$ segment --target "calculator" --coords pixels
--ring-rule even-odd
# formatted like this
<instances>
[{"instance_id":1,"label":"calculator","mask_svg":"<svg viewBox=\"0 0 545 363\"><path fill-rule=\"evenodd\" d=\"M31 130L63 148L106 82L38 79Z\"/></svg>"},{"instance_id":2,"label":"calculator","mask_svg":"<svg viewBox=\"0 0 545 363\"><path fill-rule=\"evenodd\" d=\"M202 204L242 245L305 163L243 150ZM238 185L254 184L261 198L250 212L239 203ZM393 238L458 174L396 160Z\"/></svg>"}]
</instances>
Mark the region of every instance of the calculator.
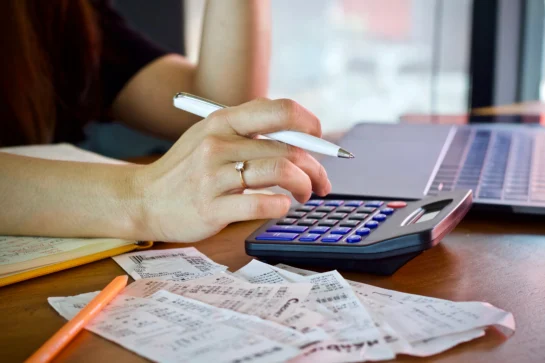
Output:
<instances>
[{"instance_id":1,"label":"calculator","mask_svg":"<svg viewBox=\"0 0 545 363\"><path fill-rule=\"evenodd\" d=\"M329 195L324 198L313 198L304 204L293 207L284 218L268 221L245 240L245 247L247 254L272 264L281 263L294 264L363 272L380 275L391 275L406 263L424 251L437 245L462 219L470 209L472 202L472 191L460 191L444 192L435 196L417 200L395 200L387 198L374 198L361 196Z\"/></svg>"}]
</instances>

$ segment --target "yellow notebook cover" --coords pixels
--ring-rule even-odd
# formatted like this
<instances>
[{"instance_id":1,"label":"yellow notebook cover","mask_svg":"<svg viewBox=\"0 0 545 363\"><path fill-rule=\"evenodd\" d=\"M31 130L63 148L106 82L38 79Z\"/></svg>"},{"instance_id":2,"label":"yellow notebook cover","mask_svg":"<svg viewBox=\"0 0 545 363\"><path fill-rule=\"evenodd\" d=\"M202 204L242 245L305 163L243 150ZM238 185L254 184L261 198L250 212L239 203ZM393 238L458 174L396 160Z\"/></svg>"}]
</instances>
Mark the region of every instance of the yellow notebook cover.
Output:
<instances>
[{"instance_id":1,"label":"yellow notebook cover","mask_svg":"<svg viewBox=\"0 0 545 363\"><path fill-rule=\"evenodd\" d=\"M134 244L130 244L91 254L77 258L40 267L21 271L0 277L0 287L12 284L33 278L49 274L82 265L136 250L146 249L152 247L154 242L148 241L144 242L135 242Z\"/></svg>"}]
</instances>

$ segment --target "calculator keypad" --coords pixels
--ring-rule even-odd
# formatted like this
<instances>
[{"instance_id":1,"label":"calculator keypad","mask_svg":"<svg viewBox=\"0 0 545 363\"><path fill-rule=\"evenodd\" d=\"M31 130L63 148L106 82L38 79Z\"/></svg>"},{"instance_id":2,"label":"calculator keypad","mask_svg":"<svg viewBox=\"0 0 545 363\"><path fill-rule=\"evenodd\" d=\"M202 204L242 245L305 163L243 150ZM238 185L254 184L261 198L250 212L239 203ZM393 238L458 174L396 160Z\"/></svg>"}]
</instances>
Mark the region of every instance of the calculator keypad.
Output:
<instances>
[{"instance_id":1,"label":"calculator keypad","mask_svg":"<svg viewBox=\"0 0 545 363\"><path fill-rule=\"evenodd\" d=\"M394 213L396 209L402 207L402 203L385 205L384 201L342 200L312 200L291 210L285 218L277 220L275 225L268 227L266 232L259 235L256 239L266 241L274 241L314 243L327 243L364 244L367 237Z\"/></svg>"}]
</instances>

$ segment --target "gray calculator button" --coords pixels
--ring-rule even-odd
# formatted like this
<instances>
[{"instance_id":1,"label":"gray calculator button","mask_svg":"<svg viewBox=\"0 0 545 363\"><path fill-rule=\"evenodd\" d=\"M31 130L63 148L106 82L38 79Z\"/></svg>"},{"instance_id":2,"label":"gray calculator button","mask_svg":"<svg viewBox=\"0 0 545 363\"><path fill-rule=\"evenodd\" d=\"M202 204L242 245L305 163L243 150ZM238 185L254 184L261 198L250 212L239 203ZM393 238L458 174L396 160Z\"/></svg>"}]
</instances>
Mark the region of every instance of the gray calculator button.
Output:
<instances>
[{"instance_id":1,"label":"gray calculator button","mask_svg":"<svg viewBox=\"0 0 545 363\"><path fill-rule=\"evenodd\" d=\"M335 219L339 220L344 219L347 215L347 213L333 213L328 216L329 219Z\"/></svg>"},{"instance_id":2,"label":"gray calculator button","mask_svg":"<svg viewBox=\"0 0 545 363\"><path fill-rule=\"evenodd\" d=\"M358 226L361 222L358 220L349 220L341 222L340 226L343 227L354 227Z\"/></svg>"},{"instance_id":3,"label":"gray calculator button","mask_svg":"<svg viewBox=\"0 0 545 363\"><path fill-rule=\"evenodd\" d=\"M327 226L332 227L330 226L334 226L339 222L336 220L326 219L321 221L317 224L320 226Z\"/></svg>"},{"instance_id":4,"label":"gray calculator button","mask_svg":"<svg viewBox=\"0 0 545 363\"><path fill-rule=\"evenodd\" d=\"M287 216L287 218L301 218L305 216L307 214L304 212L291 211Z\"/></svg>"},{"instance_id":5,"label":"gray calculator button","mask_svg":"<svg viewBox=\"0 0 545 363\"><path fill-rule=\"evenodd\" d=\"M297 224L301 226L312 226L318 222L318 220L314 219L310 219L306 218L308 219L301 219Z\"/></svg>"},{"instance_id":6,"label":"gray calculator button","mask_svg":"<svg viewBox=\"0 0 545 363\"><path fill-rule=\"evenodd\" d=\"M294 224L297 220L298 219L290 218L283 218L285 219L281 219L276 223L279 225L290 225Z\"/></svg>"},{"instance_id":7,"label":"gray calculator button","mask_svg":"<svg viewBox=\"0 0 545 363\"><path fill-rule=\"evenodd\" d=\"M321 219L327 215L327 213L323 212L312 212L314 213L309 213L307 216L307 218L314 219Z\"/></svg>"},{"instance_id":8,"label":"gray calculator button","mask_svg":"<svg viewBox=\"0 0 545 363\"><path fill-rule=\"evenodd\" d=\"M360 221L365 219L370 215L368 214L362 213L359 213L352 215L348 218L351 220L358 220Z\"/></svg>"},{"instance_id":9,"label":"gray calculator button","mask_svg":"<svg viewBox=\"0 0 545 363\"><path fill-rule=\"evenodd\" d=\"M371 207L362 207L357 210L357 213L373 213L376 209L377 208Z\"/></svg>"},{"instance_id":10,"label":"gray calculator button","mask_svg":"<svg viewBox=\"0 0 545 363\"><path fill-rule=\"evenodd\" d=\"M336 212L343 213L349 213L353 212L356 208L355 207L351 207L344 206L342 207L337 208Z\"/></svg>"},{"instance_id":11,"label":"gray calculator button","mask_svg":"<svg viewBox=\"0 0 545 363\"><path fill-rule=\"evenodd\" d=\"M317 207L316 212L331 212L336 208L333 206L322 206L318 208Z\"/></svg>"}]
</instances>

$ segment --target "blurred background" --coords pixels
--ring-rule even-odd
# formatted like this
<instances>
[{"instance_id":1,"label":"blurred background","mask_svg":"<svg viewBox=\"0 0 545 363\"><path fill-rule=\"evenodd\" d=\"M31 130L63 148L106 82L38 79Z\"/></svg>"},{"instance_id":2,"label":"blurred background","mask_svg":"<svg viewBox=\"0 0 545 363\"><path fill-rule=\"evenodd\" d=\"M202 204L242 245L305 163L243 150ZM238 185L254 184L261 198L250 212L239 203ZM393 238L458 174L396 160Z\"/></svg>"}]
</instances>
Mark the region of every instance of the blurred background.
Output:
<instances>
[{"instance_id":1,"label":"blurred background","mask_svg":"<svg viewBox=\"0 0 545 363\"><path fill-rule=\"evenodd\" d=\"M543 85L544 0L271 0L272 22L272 51L269 98L285 97L294 99L316 114L321 119L324 131L343 130L358 122L399 122L400 118L409 115L465 115L473 108L544 99ZM167 49L184 54L192 60L197 61L205 0L114 0L114 4L131 25ZM112 157L128 157L167 150L170 144L115 125L90 125L89 132L91 137L84 146Z\"/></svg>"}]
</instances>

